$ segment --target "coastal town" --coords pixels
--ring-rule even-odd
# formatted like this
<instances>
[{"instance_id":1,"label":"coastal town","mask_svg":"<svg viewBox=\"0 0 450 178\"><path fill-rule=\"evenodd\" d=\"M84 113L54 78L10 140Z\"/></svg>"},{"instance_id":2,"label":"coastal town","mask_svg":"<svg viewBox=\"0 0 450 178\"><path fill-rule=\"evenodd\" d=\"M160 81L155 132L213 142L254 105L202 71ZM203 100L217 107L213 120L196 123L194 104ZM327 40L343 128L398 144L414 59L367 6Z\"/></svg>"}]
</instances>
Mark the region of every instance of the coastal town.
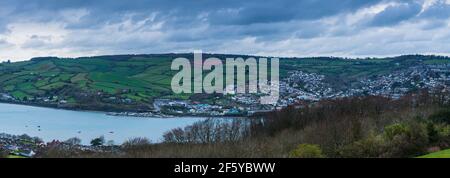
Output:
<instances>
[{"instance_id":1,"label":"coastal town","mask_svg":"<svg viewBox=\"0 0 450 178\"><path fill-rule=\"evenodd\" d=\"M371 95L376 96L382 96L390 98L397 99L409 92L421 89L439 89L443 91L450 91L450 64L444 65L429 65L415 66L405 70L397 71L384 75L375 76L370 78L365 78L354 82L354 86L341 88L335 87L332 84L324 82L325 76L312 73L306 73L299 71L292 72L288 78L283 80L280 85L280 89L282 97L277 105L283 107L305 100L314 101L322 99L331 99L355 96Z\"/></svg>"},{"instance_id":2,"label":"coastal town","mask_svg":"<svg viewBox=\"0 0 450 178\"><path fill-rule=\"evenodd\" d=\"M323 99L330 99L357 96L372 95L383 96L396 99L406 94L411 91L422 89L440 89L448 92L450 84L450 64L440 64L438 65L418 65L405 69L396 71L382 75L377 75L366 78L359 78L349 82L352 85L346 86L339 86L326 79L330 76L314 73L310 73L299 70L288 72L287 77L281 78L279 86L280 96L278 102L272 105L263 105L259 103L260 95L254 94L241 94L216 96L212 99L208 100L199 100L187 99L183 100L175 99L154 99L150 109L137 112L131 111L107 112L108 115L119 116L144 117L158 117L167 118L175 116L198 116L213 117L236 116L249 116L255 113L281 109L291 105L295 105L299 103L314 102ZM66 108L70 102L63 96L52 95L50 96L41 96L34 98L27 98L20 100L7 93L0 93L0 101L4 102L43 106ZM116 96L99 91L93 94L103 102L118 105L131 105L136 104L136 101L130 98ZM119 93L130 93L130 90L123 90ZM87 93L82 94L85 97L90 97Z\"/></svg>"},{"instance_id":3,"label":"coastal town","mask_svg":"<svg viewBox=\"0 0 450 178\"><path fill-rule=\"evenodd\" d=\"M161 108L165 107L170 108L172 113L175 112L179 114L209 114L213 116L223 116L243 113L250 115L259 111L267 111L284 108L288 106L306 102L314 102L323 99L332 99L356 96L363 96L367 95L382 96L394 99L397 99L409 92L424 89L438 89L442 91L450 91L450 64L444 65L427 65L417 66L387 74L361 79L354 82L354 86L350 87L339 87L326 82L326 76L318 74L299 71L289 72L289 76L280 81L280 98L276 104L272 105L261 105L259 101L260 97L253 94L238 94L231 96L225 96L226 99L230 101L231 105L227 106L193 103L188 101L172 100L159 100L155 102L156 108Z\"/></svg>"}]
</instances>

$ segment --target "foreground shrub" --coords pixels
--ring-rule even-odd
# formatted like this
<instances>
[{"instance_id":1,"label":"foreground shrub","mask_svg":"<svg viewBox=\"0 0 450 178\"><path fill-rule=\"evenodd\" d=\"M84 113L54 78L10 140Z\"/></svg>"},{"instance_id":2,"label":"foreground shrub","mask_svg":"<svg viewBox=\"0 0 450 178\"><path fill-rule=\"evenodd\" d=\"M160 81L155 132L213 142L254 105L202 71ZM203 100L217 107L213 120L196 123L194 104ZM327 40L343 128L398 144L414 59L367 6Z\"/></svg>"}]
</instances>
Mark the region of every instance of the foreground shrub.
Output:
<instances>
[{"instance_id":1,"label":"foreground shrub","mask_svg":"<svg viewBox=\"0 0 450 178\"><path fill-rule=\"evenodd\" d=\"M5 150L0 148L0 158L6 158L8 156L8 152Z\"/></svg>"},{"instance_id":2,"label":"foreground shrub","mask_svg":"<svg viewBox=\"0 0 450 178\"><path fill-rule=\"evenodd\" d=\"M431 121L441 123L450 124L450 109L444 109L446 110L441 110L431 115L429 118Z\"/></svg>"},{"instance_id":3,"label":"foreground shrub","mask_svg":"<svg viewBox=\"0 0 450 178\"><path fill-rule=\"evenodd\" d=\"M370 134L365 138L361 140L345 146L340 151L341 157L355 157L359 158L374 157L413 157L424 153L430 145L430 140L440 140L438 137L439 134L434 125L415 121L410 121L410 122L395 124L384 127L384 131L381 135Z\"/></svg>"},{"instance_id":4,"label":"foreground shrub","mask_svg":"<svg viewBox=\"0 0 450 178\"><path fill-rule=\"evenodd\" d=\"M90 142L92 146L101 146L105 144L105 140L104 136L99 136L101 137L95 138Z\"/></svg>"},{"instance_id":5,"label":"foreground shrub","mask_svg":"<svg viewBox=\"0 0 450 178\"><path fill-rule=\"evenodd\" d=\"M152 154L153 151L151 143L147 138L143 138L137 137L139 138L133 138L128 140L122 144L123 151L127 154L126 155L125 157L149 157L148 155Z\"/></svg>"},{"instance_id":6,"label":"foreground shrub","mask_svg":"<svg viewBox=\"0 0 450 178\"><path fill-rule=\"evenodd\" d=\"M437 138L431 139L430 137L430 141L434 141L435 145L433 146L438 146L443 148L447 148L450 147L450 125L444 124L436 124L438 125L434 125L434 129L437 133L437 136L434 136Z\"/></svg>"},{"instance_id":7,"label":"foreground shrub","mask_svg":"<svg viewBox=\"0 0 450 178\"><path fill-rule=\"evenodd\" d=\"M420 155L426 152L426 149L429 143L429 140L427 132L427 128L425 124L416 122L410 122L412 123L397 125L399 124L388 126L385 131L385 135L389 138L387 147L388 151L383 157L411 157L415 156Z\"/></svg>"},{"instance_id":8,"label":"foreground shrub","mask_svg":"<svg viewBox=\"0 0 450 178\"><path fill-rule=\"evenodd\" d=\"M376 158L381 156L386 151L385 148L385 142L381 136L376 136L375 134L371 133L366 138L348 145L342 148L340 152L340 157L351 158Z\"/></svg>"},{"instance_id":9,"label":"foreground shrub","mask_svg":"<svg viewBox=\"0 0 450 178\"><path fill-rule=\"evenodd\" d=\"M318 145L305 144L301 144L289 154L289 157L294 158L322 158L326 157L322 154L322 151Z\"/></svg>"},{"instance_id":10,"label":"foreground shrub","mask_svg":"<svg viewBox=\"0 0 450 178\"><path fill-rule=\"evenodd\" d=\"M409 130L409 128L404 124L392 124L394 125L386 126L384 130L384 135L385 139L389 140L393 140L396 136L399 136L408 134Z\"/></svg>"},{"instance_id":11,"label":"foreground shrub","mask_svg":"<svg viewBox=\"0 0 450 178\"><path fill-rule=\"evenodd\" d=\"M151 145L149 144L151 144L150 140L146 139L148 138L136 137L138 138L133 138L126 141L121 145L126 148L130 147L141 146Z\"/></svg>"},{"instance_id":12,"label":"foreground shrub","mask_svg":"<svg viewBox=\"0 0 450 178\"><path fill-rule=\"evenodd\" d=\"M80 139L76 137L72 138L71 138L63 142L71 146L81 145L82 142L81 139Z\"/></svg>"}]
</instances>

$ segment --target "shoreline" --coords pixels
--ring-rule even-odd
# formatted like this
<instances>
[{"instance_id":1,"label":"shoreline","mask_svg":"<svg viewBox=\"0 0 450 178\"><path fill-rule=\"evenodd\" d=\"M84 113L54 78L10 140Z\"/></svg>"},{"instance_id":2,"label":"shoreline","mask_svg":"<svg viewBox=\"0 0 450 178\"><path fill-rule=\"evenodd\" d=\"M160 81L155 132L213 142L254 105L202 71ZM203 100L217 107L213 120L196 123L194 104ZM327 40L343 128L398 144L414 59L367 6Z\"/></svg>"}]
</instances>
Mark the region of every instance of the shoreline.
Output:
<instances>
[{"instance_id":1,"label":"shoreline","mask_svg":"<svg viewBox=\"0 0 450 178\"><path fill-rule=\"evenodd\" d=\"M43 108L59 110L74 111L86 112L103 113L107 113L107 111L95 110L85 109L81 109L66 107L59 107L51 106L55 104L41 104L31 103L15 102L11 102L3 101L4 100L0 101L0 104L8 104L15 105L32 107Z\"/></svg>"},{"instance_id":2,"label":"shoreline","mask_svg":"<svg viewBox=\"0 0 450 178\"><path fill-rule=\"evenodd\" d=\"M177 117L180 118L187 117L210 118L247 118L252 116L248 116L240 115L230 116L226 115L222 116L217 115L211 116L200 114L195 115L195 114L191 115L187 114L181 115L172 115L160 113L148 112L123 111L110 111L90 109L83 109L71 107L58 107L57 104L47 104L31 103L15 102L0 100L0 104L8 104L24 106L43 108L53 109L60 110L73 111L86 112L90 112L101 113L109 116L120 117L120 116L127 117L145 118L149 118L168 119Z\"/></svg>"}]
</instances>

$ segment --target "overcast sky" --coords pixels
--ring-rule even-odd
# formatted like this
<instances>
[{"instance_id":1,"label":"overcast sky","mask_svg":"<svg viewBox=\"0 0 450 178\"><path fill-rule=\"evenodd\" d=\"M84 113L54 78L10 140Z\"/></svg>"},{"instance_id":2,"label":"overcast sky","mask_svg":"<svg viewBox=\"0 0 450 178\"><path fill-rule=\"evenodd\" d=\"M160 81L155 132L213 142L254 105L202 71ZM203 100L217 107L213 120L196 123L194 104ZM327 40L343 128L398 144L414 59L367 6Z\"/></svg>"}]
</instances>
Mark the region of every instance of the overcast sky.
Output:
<instances>
[{"instance_id":1,"label":"overcast sky","mask_svg":"<svg viewBox=\"0 0 450 178\"><path fill-rule=\"evenodd\" d=\"M13 0L0 0L0 60L26 60L32 57L45 56L73 57L112 54L128 54L186 52L201 50L205 52L281 56L344 56L348 57L377 56L389 56L405 54L450 54L450 0L280 0L126 0Z\"/></svg>"}]
</instances>

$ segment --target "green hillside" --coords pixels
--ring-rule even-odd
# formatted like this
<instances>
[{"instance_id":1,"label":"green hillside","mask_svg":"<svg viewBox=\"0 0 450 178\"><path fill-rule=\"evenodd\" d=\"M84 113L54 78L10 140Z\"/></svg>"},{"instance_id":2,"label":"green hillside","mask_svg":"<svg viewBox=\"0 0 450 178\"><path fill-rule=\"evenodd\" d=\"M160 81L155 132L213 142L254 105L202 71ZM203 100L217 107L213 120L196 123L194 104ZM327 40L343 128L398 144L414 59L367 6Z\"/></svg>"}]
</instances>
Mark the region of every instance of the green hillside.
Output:
<instances>
[{"instance_id":1,"label":"green hillside","mask_svg":"<svg viewBox=\"0 0 450 178\"><path fill-rule=\"evenodd\" d=\"M193 54L162 54L160 55L128 55L85 57L73 59L48 57L44 58L35 58L28 61L11 63L7 62L0 63L0 92L9 94L18 101L25 102L35 102L39 100L64 101L61 105L68 107L101 110L108 108L118 108L126 110L150 109L154 98L173 98L188 99L190 95L173 95L170 86L171 80L176 71L170 71L171 60L178 57L186 57L192 59ZM349 59L322 57L318 58L288 58L280 59L280 69L282 78L291 70L300 70L322 74L339 84L345 84L357 78L386 73L418 64L449 63L449 58L431 56L404 56L395 58L371 59ZM235 55L213 55L222 59L229 57L238 57ZM212 55L204 55L205 59Z\"/></svg>"},{"instance_id":2,"label":"green hillside","mask_svg":"<svg viewBox=\"0 0 450 178\"><path fill-rule=\"evenodd\" d=\"M95 100L98 104L103 102L90 97L97 95L112 95L109 97L114 97L133 100L137 103L149 103L154 97L168 96L171 94L170 85L170 80L173 74L170 70L171 59L167 57L159 56L152 57L148 56L106 56L102 57L95 57L71 59L47 58L36 58L29 61L13 63L4 63L0 65L0 77L1 91L4 93L9 93L15 98L22 101L27 100L33 100L39 97L52 96L62 97L70 104L76 105L91 100Z\"/></svg>"}]
</instances>

